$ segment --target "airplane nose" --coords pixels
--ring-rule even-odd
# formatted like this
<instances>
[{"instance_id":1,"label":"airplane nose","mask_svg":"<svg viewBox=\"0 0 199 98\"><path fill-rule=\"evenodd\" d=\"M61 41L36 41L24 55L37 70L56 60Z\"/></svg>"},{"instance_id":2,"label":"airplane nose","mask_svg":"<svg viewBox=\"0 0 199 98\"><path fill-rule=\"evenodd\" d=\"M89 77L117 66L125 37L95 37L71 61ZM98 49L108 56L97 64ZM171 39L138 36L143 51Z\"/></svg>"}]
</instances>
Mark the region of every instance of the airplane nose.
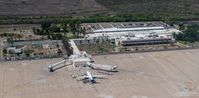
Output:
<instances>
[{"instance_id":1,"label":"airplane nose","mask_svg":"<svg viewBox=\"0 0 199 98\"><path fill-rule=\"evenodd\" d=\"M91 83L96 83L96 81L95 80L91 80Z\"/></svg>"}]
</instances>

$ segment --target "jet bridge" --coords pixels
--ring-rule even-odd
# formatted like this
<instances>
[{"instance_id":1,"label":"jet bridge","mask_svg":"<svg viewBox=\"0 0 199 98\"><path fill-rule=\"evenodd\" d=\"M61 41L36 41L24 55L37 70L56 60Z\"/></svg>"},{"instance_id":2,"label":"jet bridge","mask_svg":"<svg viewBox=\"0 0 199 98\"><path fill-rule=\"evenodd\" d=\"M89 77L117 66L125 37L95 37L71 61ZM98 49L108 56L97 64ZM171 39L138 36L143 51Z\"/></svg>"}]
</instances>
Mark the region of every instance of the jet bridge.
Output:
<instances>
[{"instance_id":1,"label":"jet bridge","mask_svg":"<svg viewBox=\"0 0 199 98\"><path fill-rule=\"evenodd\" d=\"M93 63L94 61L92 59L91 55L89 55L85 52L81 52L83 53L72 55L68 58L70 59L64 60L63 60L52 65L48 66L48 68L49 72L53 72L55 70L63 67L67 65L71 65L75 67L85 67L87 66L93 69L98 70L102 70L112 72L117 72L117 68L118 67L109 65L97 64Z\"/></svg>"},{"instance_id":2,"label":"jet bridge","mask_svg":"<svg viewBox=\"0 0 199 98\"><path fill-rule=\"evenodd\" d=\"M49 66L48 67L49 72L55 72L53 71L64 66L67 65L72 64L68 61L70 60L63 60L61 61ZM61 67L61 65L62 65L62 66Z\"/></svg>"},{"instance_id":3,"label":"jet bridge","mask_svg":"<svg viewBox=\"0 0 199 98\"><path fill-rule=\"evenodd\" d=\"M117 72L117 67L116 66L106 65L98 64L87 62L87 65L91 68L97 70L102 70L112 72Z\"/></svg>"}]
</instances>

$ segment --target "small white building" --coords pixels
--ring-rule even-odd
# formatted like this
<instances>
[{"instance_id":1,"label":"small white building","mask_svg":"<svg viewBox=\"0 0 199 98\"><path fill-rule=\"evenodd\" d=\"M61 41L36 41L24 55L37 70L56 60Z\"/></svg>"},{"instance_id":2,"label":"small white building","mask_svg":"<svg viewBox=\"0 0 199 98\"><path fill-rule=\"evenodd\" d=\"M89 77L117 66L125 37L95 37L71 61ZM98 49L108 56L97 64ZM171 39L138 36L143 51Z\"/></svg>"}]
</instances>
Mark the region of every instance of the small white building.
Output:
<instances>
[{"instance_id":1,"label":"small white building","mask_svg":"<svg viewBox=\"0 0 199 98\"><path fill-rule=\"evenodd\" d=\"M75 58L77 59L73 59L72 62L72 63L74 67L87 66L87 62L91 62L92 61L88 58Z\"/></svg>"},{"instance_id":2,"label":"small white building","mask_svg":"<svg viewBox=\"0 0 199 98\"><path fill-rule=\"evenodd\" d=\"M18 49L15 47L8 47L7 50L8 52L11 51L15 53L22 53L22 49Z\"/></svg>"},{"instance_id":3,"label":"small white building","mask_svg":"<svg viewBox=\"0 0 199 98\"><path fill-rule=\"evenodd\" d=\"M92 62L92 60L90 56L86 54L85 53L85 52L80 53L82 54L75 54L70 56L69 58L69 62L75 67L84 66L85 65L86 67L87 63L88 62Z\"/></svg>"}]
</instances>

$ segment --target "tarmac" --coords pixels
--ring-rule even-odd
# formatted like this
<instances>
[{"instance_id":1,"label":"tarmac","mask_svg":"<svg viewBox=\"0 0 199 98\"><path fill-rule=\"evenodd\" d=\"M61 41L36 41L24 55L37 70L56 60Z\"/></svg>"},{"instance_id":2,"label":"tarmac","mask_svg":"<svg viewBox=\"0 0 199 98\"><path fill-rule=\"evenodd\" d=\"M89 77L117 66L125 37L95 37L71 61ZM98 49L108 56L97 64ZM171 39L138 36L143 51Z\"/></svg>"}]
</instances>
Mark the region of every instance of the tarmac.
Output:
<instances>
[{"instance_id":1,"label":"tarmac","mask_svg":"<svg viewBox=\"0 0 199 98\"><path fill-rule=\"evenodd\" d=\"M79 76L83 75L85 71L90 69L85 68L81 69L75 69L71 66L64 67L59 69L52 73L48 72L47 66L57 62L62 60L60 59L52 59L36 60L24 61L4 62L0 63L0 98L199 98L199 56L199 49L193 50L166 51L158 52L152 52L138 53L124 54L108 55L94 56L93 58L98 64L116 65L119 72L113 73L109 72L105 72L97 70L89 70L94 74L105 75L106 79L97 79L97 84L85 84L71 77L72 75Z\"/></svg>"}]
</instances>

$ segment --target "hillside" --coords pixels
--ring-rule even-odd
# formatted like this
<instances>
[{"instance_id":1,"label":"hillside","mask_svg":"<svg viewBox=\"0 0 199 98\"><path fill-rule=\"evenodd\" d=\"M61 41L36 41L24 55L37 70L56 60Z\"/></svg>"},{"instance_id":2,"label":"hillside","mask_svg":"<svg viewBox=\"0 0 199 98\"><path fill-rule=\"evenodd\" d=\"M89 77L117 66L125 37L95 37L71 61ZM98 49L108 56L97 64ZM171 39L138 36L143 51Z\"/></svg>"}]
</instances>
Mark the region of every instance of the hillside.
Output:
<instances>
[{"instance_id":1,"label":"hillside","mask_svg":"<svg viewBox=\"0 0 199 98\"><path fill-rule=\"evenodd\" d=\"M87 15L99 13L106 13L107 11L107 9L99 4L94 0L0 0L0 15Z\"/></svg>"},{"instance_id":2,"label":"hillside","mask_svg":"<svg viewBox=\"0 0 199 98\"><path fill-rule=\"evenodd\" d=\"M107 8L119 13L128 13L135 14L156 15L170 17L182 17L190 18L199 17L199 0L95 0L98 2L103 5L107 7Z\"/></svg>"}]
</instances>

